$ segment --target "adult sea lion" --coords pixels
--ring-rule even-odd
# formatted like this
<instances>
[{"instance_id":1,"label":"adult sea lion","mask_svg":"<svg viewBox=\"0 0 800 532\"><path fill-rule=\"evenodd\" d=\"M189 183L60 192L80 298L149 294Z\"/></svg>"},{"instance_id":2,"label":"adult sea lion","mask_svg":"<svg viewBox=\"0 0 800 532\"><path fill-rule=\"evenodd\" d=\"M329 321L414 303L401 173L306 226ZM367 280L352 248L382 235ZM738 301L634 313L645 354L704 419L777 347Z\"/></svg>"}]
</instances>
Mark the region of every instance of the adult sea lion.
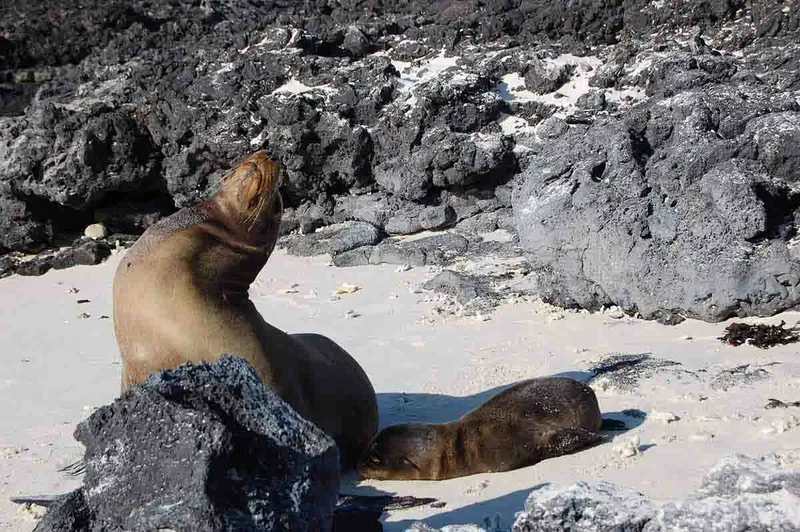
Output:
<instances>
[{"instance_id":1,"label":"adult sea lion","mask_svg":"<svg viewBox=\"0 0 800 532\"><path fill-rule=\"evenodd\" d=\"M350 467L377 430L378 411L374 389L362 368L347 352L329 338L316 334L288 334L266 323L249 298L247 291L275 247L283 206L279 191L280 167L263 152L256 152L234 169L222 182L219 191L201 203L181 210L151 226L127 252L116 270L113 292L113 320L122 360L122 390L142 382L149 374L187 362L210 362L227 353L243 357L256 369L264 383L304 416L332 436L339 447L343 466Z\"/></svg>"},{"instance_id":2,"label":"adult sea lion","mask_svg":"<svg viewBox=\"0 0 800 532\"><path fill-rule=\"evenodd\" d=\"M595 393L588 385L568 378L549 377L527 380L513 385L453 422L434 424L413 423L390 426L379 432L360 459L357 467L360 477L384 480L442 480L480 473L507 471L532 465L544 459L571 453L596 444L605 438L597 432L603 423Z\"/></svg>"}]
</instances>

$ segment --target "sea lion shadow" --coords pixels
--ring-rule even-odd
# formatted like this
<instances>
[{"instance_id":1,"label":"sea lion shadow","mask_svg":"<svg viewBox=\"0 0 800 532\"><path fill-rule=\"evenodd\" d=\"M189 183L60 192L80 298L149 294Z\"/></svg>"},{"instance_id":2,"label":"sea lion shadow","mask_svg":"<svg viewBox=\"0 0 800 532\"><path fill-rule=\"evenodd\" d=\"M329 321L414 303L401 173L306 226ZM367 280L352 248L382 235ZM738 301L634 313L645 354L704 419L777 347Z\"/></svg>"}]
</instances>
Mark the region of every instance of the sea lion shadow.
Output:
<instances>
[{"instance_id":1,"label":"sea lion shadow","mask_svg":"<svg viewBox=\"0 0 800 532\"><path fill-rule=\"evenodd\" d=\"M515 491L492 499L479 502L446 512L439 513L427 518L400 521L383 524L389 530L405 530L413 523L420 521L433 528L439 528L449 525L481 524L488 530L510 530L515 519L515 513L523 509L526 500L530 493L547 484L537 484L530 487Z\"/></svg>"},{"instance_id":2,"label":"sea lion shadow","mask_svg":"<svg viewBox=\"0 0 800 532\"><path fill-rule=\"evenodd\" d=\"M468 396L452 396L443 394L390 392L377 394L380 428L403 423L439 423L452 421L482 404L509 386L505 385Z\"/></svg>"},{"instance_id":3,"label":"sea lion shadow","mask_svg":"<svg viewBox=\"0 0 800 532\"><path fill-rule=\"evenodd\" d=\"M608 411L602 412L604 422L604 426L601 430L601 432L612 435L617 435L622 434L641 425L645 422L647 415L645 412L638 410L624 410L622 411ZM605 422L609 420L616 421L624 423L624 427L606 427Z\"/></svg>"},{"instance_id":4,"label":"sea lion shadow","mask_svg":"<svg viewBox=\"0 0 800 532\"><path fill-rule=\"evenodd\" d=\"M499 386L468 396L452 396L443 394L427 393L382 392L377 394L380 428L403 423L439 423L453 421L487 401L492 397L516 383L511 383ZM552 377L566 377L586 383L594 374L587 371L568 371L552 375ZM624 421L629 429L639 424L632 425L632 419L620 413L609 413L609 417Z\"/></svg>"}]
</instances>

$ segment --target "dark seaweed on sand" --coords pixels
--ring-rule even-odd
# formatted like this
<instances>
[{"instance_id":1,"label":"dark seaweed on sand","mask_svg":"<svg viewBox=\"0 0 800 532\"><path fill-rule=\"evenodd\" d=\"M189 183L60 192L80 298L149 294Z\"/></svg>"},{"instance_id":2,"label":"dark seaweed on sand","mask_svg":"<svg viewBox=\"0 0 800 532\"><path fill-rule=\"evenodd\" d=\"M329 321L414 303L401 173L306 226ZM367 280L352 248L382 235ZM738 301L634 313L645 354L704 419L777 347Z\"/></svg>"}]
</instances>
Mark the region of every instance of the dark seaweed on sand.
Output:
<instances>
[{"instance_id":1,"label":"dark seaweed on sand","mask_svg":"<svg viewBox=\"0 0 800 532\"><path fill-rule=\"evenodd\" d=\"M722 342L737 346L747 343L763 349L776 345L787 344L796 342L800 340L800 336L796 327L785 328L785 321L781 321L779 325L767 325L759 324L753 325L745 323L732 323L725 330L725 334L719 338Z\"/></svg>"}]
</instances>

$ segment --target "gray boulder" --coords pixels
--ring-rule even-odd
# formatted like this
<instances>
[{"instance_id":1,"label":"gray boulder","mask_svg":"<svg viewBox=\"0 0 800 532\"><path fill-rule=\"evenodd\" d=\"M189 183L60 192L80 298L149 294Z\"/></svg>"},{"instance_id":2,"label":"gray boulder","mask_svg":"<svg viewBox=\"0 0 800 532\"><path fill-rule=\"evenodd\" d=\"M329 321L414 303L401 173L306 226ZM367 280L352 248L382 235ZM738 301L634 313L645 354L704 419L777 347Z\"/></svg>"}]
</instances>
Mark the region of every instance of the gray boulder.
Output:
<instances>
[{"instance_id":1,"label":"gray boulder","mask_svg":"<svg viewBox=\"0 0 800 532\"><path fill-rule=\"evenodd\" d=\"M662 505L645 528L645 532L667 532L683 530L691 530L721 532L754 531L773 532L788 532L800 529L800 521L795 510L800 503L800 471L782 469L776 456L766 456L760 460L737 454L721 459L704 477L702 485L693 498L686 501L666 503Z\"/></svg>"},{"instance_id":2,"label":"gray boulder","mask_svg":"<svg viewBox=\"0 0 800 532\"><path fill-rule=\"evenodd\" d=\"M687 530L702 532L796 532L800 526L800 522L787 518L787 508L783 508L778 502L748 495L731 500L712 497L698 501L665 503L642 531L647 532L677 532Z\"/></svg>"},{"instance_id":3,"label":"gray boulder","mask_svg":"<svg viewBox=\"0 0 800 532\"><path fill-rule=\"evenodd\" d=\"M400 265L407 264L413 266L436 265L446 265L465 253L469 248L469 241L463 236L447 232L439 234L404 242L399 242L389 239L372 248L369 258L369 264L396 264Z\"/></svg>"},{"instance_id":4,"label":"gray boulder","mask_svg":"<svg viewBox=\"0 0 800 532\"><path fill-rule=\"evenodd\" d=\"M300 256L312 256L324 254L338 255L362 246L371 246L377 244L382 238L381 232L373 225L366 222L357 221L353 222L346 222L338 227L329 227L306 234L291 234L281 237L277 242L278 247L285 248L289 254Z\"/></svg>"},{"instance_id":5,"label":"gray boulder","mask_svg":"<svg viewBox=\"0 0 800 532\"><path fill-rule=\"evenodd\" d=\"M504 103L493 90L493 79L482 74L464 73L452 68L436 78L419 84L408 92L401 93L384 111L372 132L375 148L373 174L376 182L387 191L409 200L422 200L434 189L477 184L495 184L512 174L515 166L514 143L510 137L481 131L484 127L498 118Z\"/></svg>"},{"instance_id":6,"label":"gray boulder","mask_svg":"<svg viewBox=\"0 0 800 532\"><path fill-rule=\"evenodd\" d=\"M534 59L528 66L524 75L525 88L537 94L544 94L556 91L569 80L574 66L568 65L556 64L537 59Z\"/></svg>"},{"instance_id":7,"label":"gray boulder","mask_svg":"<svg viewBox=\"0 0 800 532\"><path fill-rule=\"evenodd\" d=\"M416 233L422 231L422 227L420 223L419 216L423 209L421 205L413 204L405 208L398 210L392 217L387 220L385 227L386 232L391 235L407 235Z\"/></svg>"},{"instance_id":8,"label":"gray boulder","mask_svg":"<svg viewBox=\"0 0 800 532\"><path fill-rule=\"evenodd\" d=\"M381 237L380 231L372 224L365 222L354 222L349 224L329 240L330 252L333 256L362 246L375 245L380 241Z\"/></svg>"},{"instance_id":9,"label":"gray boulder","mask_svg":"<svg viewBox=\"0 0 800 532\"><path fill-rule=\"evenodd\" d=\"M701 496L729 497L741 494L765 494L778 492L784 489L800 498L800 470L793 470L781 469L778 457L769 455L758 459L739 454L726 457L718 462L706 475L698 492Z\"/></svg>"},{"instance_id":10,"label":"gray boulder","mask_svg":"<svg viewBox=\"0 0 800 532\"><path fill-rule=\"evenodd\" d=\"M476 276L472 276L451 270L445 270L423 284L423 289L454 296L459 303L465 305L480 297L488 297L492 292L487 280Z\"/></svg>"},{"instance_id":11,"label":"gray boulder","mask_svg":"<svg viewBox=\"0 0 800 532\"><path fill-rule=\"evenodd\" d=\"M306 420L262 384L254 369L241 358L225 356L213 364L188 365L155 374L110 405L102 407L77 427L75 437L86 446L84 484L81 489L93 530L147 530L206 531L229 530L271 531L286 530L330 530L339 484L339 453L331 437Z\"/></svg>"},{"instance_id":12,"label":"gray boulder","mask_svg":"<svg viewBox=\"0 0 800 532\"><path fill-rule=\"evenodd\" d=\"M800 134L800 104L762 86L738 90L719 85L642 106L625 119L599 119L591 125L577 125L544 143L540 152L531 156L513 197L515 219L521 243L535 265L541 294L556 304L594 309L613 304L648 318L674 313L716 322L734 315L770 315L800 303L800 255L793 243L798 230L795 219L800 212L800 195L793 186L796 175L796 136Z\"/></svg>"},{"instance_id":13,"label":"gray boulder","mask_svg":"<svg viewBox=\"0 0 800 532\"><path fill-rule=\"evenodd\" d=\"M50 506L45 514L35 527L34 532L87 532L91 530L92 516L86 502L83 490L78 489L61 497Z\"/></svg>"},{"instance_id":14,"label":"gray boulder","mask_svg":"<svg viewBox=\"0 0 800 532\"><path fill-rule=\"evenodd\" d=\"M363 57L369 53L370 49L370 40L357 26L349 26L345 33L342 48L354 57Z\"/></svg>"},{"instance_id":15,"label":"gray boulder","mask_svg":"<svg viewBox=\"0 0 800 532\"><path fill-rule=\"evenodd\" d=\"M641 532L654 514L654 504L637 492L620 488L608 482L599 482L591 484L582 481L565 488L558 488L551 484L542 485L531 493L525 503L525 510L517 518L512 528L513 532L557 532L568 530L575 532Z\"/></svg>"},{"instance_id":16,"label":"gray boulder","mask_svg":"<svg viewBox=\"0 0 800 532\"><path fill-rule=\"evenodd\" d=\"M519 514L512 530L516 532L541 532L569 530L576 532L676 532L690 530L699 532L774 531L784 532L798 530L800 520L795 510L800 500L797 490L800 472L782 470L768 460L757 460L740 455L723 458L705 477L702 488L689 500L656 505L639 493L618 487L606 482L587 483L579 482L565 488L558 488L548 483L532 491L525 504L525 511Z\"/></svg>"},{"instance_id":17,"label":"gray boulder","mask_svg":"<svg viewBox=\"0 0 800 532\"><path fill-rule=\"evenodd\" d=\"M402 209L396 212L387 222L385 228L387 233L397 235L407 235L416 233L425 230L432 230L443 229L453 225L456 219L456 211L449 205L441 205L425 207L418 205L413 205L408 208Z\"/></svg>"}]
</instances>

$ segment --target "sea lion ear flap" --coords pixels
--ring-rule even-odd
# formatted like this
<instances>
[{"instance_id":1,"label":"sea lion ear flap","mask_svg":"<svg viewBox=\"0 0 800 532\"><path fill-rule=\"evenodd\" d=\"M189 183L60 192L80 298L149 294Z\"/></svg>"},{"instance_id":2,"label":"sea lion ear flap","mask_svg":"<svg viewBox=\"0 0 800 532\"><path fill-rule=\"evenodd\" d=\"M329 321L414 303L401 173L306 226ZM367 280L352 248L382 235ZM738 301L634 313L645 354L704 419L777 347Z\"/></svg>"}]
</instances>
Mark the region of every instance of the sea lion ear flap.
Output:
<instances>
[{"instance_id":1,"label":"sea lion ear flap","mask_svg":"<svg viewBox=\"0 0 800 532\"><path fill-rule=\"evenodd\" d=\"M271 198L277 193L282 181L282 171L280 163L271 159L265 159L264 163L261 168L262 172L263 191L266 196Z\"/></svg>"},{"instance_id":2,"label":"sea lion ear flap","mask_svg":"<svg viewBox=\"0 0 800 532\"><path fill-rule=\"evenodd\" d=\"M242 180L247 185L243 187L244 198L242 198L248 211L259 209L263 205L269 205L277 192L280 184L281 176L281 172L280 165L276 162L265 157L261 157L244 165L242 169L244 173Z\"/></svg>"}]
</instances>

